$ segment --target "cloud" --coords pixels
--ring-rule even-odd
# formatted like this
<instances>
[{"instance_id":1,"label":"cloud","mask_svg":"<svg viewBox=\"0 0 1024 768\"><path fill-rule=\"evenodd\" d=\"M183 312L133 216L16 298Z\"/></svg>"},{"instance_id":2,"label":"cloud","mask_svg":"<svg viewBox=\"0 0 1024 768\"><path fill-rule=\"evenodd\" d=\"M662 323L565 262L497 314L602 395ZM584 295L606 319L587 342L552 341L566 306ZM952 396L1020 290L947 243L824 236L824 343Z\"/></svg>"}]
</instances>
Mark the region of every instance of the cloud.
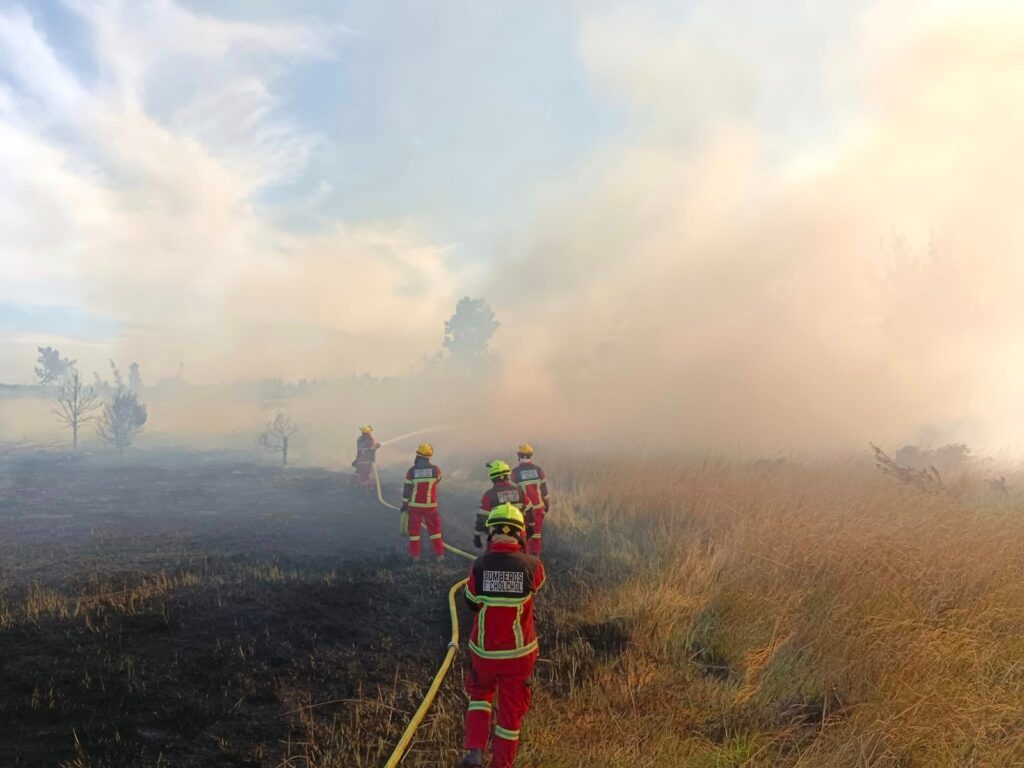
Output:
<instances>
[{"instance_id":1,"label":"cloud","mask_svg":"<svg viewBox=\"0 0 1024 768\"><path fill-rule=\"evenodd\" d=\"M61 63L26 11L18 6L0 9L0 68L16 80L25 93L29 94L36 101L22 106L33 111L45 122L63 113L76 111L88 97L77 80Z\"/></svg>"},{"instance_id":2,"label":"cloud","mask_svg":"<svg viewBox=\"0 0 1024 768\"><path fill-rule=\"evenodd\" d=\"M299 178L323 136L308 131L282 110L273 85L279 71L311 57L328 56L335 29L284 23L229 22L188 12L171 2L73 4L92 33L100 77L87 88L78 81L25 11L16 8L0 16L0 39L19 41L1 70L17 79L10 110L0 113L0 160L6 169L0 187L0 258L7 278L0 300L47 304L72 302L84 311L110 316L126 329L116 354L130 355L148 367L174 371L181 359L204 361L197 369L209 379L272 375L324 376L357 370L404 371L437 344L436 334L454 292L442 248L424 242L401 221L352 227L339 224L311 233L292 232L279 225L258 201L264 190ZM45 115L31 105L46 104Z\"/></svg>"},{"instance_id":3,"label":"cloud","mask_svg":"<svg viewBox=\"0 0 1024 768\"><path fill-rule=\"evenodd\" d=\"M288 56L315 57L330 56L336 36L352 32L337 25L327 27L285 22L262 23L220 19L214 16L196 14L169 0L141 0L134 2L119 0L66 0L68 6L76 11L89 26L94 37L95 49L102 59L103 68L109 81L117 87L120 96L130 99L140 98L143 84L159 65L170 58L177 65L190 59L203 61L207 67L231 62L247 52L258 52Z\"/></svg>"}]
</instances>

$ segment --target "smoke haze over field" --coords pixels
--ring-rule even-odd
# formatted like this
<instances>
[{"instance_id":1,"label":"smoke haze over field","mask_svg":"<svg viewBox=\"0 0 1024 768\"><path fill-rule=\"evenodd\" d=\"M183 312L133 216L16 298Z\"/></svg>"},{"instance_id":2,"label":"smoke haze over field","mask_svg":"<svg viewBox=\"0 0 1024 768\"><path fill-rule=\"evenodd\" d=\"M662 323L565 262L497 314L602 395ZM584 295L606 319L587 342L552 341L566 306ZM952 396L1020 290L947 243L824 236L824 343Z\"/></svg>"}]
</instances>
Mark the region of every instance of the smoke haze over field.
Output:
<instances>
[{"instance_id":1,"label":"smoke haze over field","mask_svg":"<svg viewBox=\"0 0 1024 768\"><path fill-rule=\"evenodd\" d=\"M748 2L548 4L527 4L504 10L445 4L411 37L420 10L392 16L370 4L305 3L291 19L245 9L245 3L206 4L203 14L165 0L143 3L58 3L41 11L15 4L0 10L0 335L0 380L28 380L35 344L53 338L88 371L104 369L106 357L139 361L152 378L173 375L182 360L194 381L406 374L436 350L455 301L466 293L487 298L502 324L494 345L504 364L499 384L482 383L489 393L534 407L490 410L485 418L511 432L683 440L687 445L768 450L897 441L968 441L1001 447L1021 444L1024 380L1024 215L1024 9L1002 2L852 2L767 6ZM62 327L5 324L4 310L40 304L78 313Z\"/></svg>"},{"instance_id":2,"label":"smoke haze over field","mask_svg":"<svg viewBox=\"0 0 1024 768\"><path fill-rule=\"evenodd\" d=\"M774 73L772 59L725 67L702 66L702 47L729 23L711 12L675 37L663 33L654 19L628 13L585 26L583 53L593 70L613 75L615 89L648 116L648 138L605 154L583 199L571 195L547 212L525 245L535 269L551 276L550 291L524 279L519 290L539 307L537 333L557 327L547 340L553 399L572 403L575 425L605 425L602 403L617 402L610 419L639 431L649 429L653 409L664 427L706 443L807 444L881 435L887 439L954 438L1012 442L1019 437L1021 376L1024 219L1020 216L1024 79L1024 12L1010 8L916 15L912 4L883 4L864 15L853 58L863 70L859 82L862 112L821 147L774 158L771 134L759 129L748 105L738 106L729 78L755 84ZM701 74L700 115L686 113L687 91L678 89L694 67ZM721 90L708 86L721 76Z\"/></svg>"}]
</instances>

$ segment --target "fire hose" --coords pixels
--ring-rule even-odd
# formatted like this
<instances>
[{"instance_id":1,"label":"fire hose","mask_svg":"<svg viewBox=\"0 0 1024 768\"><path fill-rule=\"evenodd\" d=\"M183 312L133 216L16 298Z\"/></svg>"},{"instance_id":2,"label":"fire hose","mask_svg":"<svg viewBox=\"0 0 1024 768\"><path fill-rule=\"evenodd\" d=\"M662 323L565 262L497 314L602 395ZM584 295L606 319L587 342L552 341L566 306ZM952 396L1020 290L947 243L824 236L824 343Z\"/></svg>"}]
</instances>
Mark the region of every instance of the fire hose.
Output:
<instances>
[{"instance_id":1,"label":"fire hose","mask_svg":"<svg viewBox=\"0 0 1024 768\"><path fill-rule=\"evenodd\" d=\"M424 698L385 765L385 768L394 768L400 764L418 728L421 724L433 703L443 681L451 667L458 649L459 639L459 629L456 605L456 593L467 584L468 579L462 579L451 586L448 595L448 599L451 623L451 635L446 654ZM392 505L383 498L380 480L376 465L373 469L377 495L381 504L396 511L401 511L399 507ZM470 560L476 560L475 556L444 542L445 550Z\"/></svg>"}]
</instances>

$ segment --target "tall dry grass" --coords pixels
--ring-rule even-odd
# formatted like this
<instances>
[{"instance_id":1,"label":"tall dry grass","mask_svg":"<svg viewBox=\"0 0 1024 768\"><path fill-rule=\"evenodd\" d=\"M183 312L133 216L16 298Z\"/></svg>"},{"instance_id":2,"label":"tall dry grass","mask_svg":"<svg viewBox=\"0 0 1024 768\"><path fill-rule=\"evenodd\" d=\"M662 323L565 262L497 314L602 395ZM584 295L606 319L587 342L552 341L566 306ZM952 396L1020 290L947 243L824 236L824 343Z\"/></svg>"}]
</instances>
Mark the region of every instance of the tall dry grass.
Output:
<instances>
[{"instance_id":1,"label":"tall dry grass","mask_svg":"<svg viewBox=\"0 0 1024 768\"><path fill-rule=\"evenodd\" d=\"M799 766L808 768L906 766L1024 766L1024 504L985 494L966 479L954 484L957 493L929 494L901 486L860 460L818 465L719 462L648 457L634 461L618 459L552 462L548 472L559 481L555 522L560 543L551 564L573 563L555 578L545 599L549 634L535 708L526 727L524 766Z\"/></svg>"}]
</instances>

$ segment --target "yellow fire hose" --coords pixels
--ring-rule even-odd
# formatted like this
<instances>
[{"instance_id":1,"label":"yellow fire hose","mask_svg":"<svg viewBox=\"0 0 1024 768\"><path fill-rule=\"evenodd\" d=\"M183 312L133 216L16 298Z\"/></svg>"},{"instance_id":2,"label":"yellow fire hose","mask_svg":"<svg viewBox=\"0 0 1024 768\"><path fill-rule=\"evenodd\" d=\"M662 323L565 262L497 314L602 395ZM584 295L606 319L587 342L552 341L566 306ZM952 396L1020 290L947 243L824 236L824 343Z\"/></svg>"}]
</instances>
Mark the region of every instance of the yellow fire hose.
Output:
<instances>
[{"instance_id":1,"label":"yellow fire hose","mask_svg":"<svg viewBox=\"0 0 1024 768\"><path fill-rule=\"evenodd\" d=\"M456 605L456 593L467 584L468 579L463 579L453 584L449 591L448 596L451 624L451 637L445 657L432 682L425 696L387 762L384 768L394 768L400 764L418 728L421 724L435 699L440 687L452 664L459 645L459 629ZM402 510L384 500L379 475L374 464L374 476L378 498L381 504L396 511ZM445 543L445 550L474 561L476 556Z\"/></svg>"},{"instance_id":2,"label":"yellow fire hose","mask_svg":"<svg viewBox=\"0 0 1024 768\"><path fill-rule=\"evenodd\" d=\"M454 584L449 591L448 596L452 629L451 638L446 655L425 697L403 734L384 768L394 768L399 765L418 728L425 717L437 694L440 687L452 664L458 648L459 636L458 620L455 601L456 593L467 583L468 579L462 579Z\"/></svg>"}]
</instances>

